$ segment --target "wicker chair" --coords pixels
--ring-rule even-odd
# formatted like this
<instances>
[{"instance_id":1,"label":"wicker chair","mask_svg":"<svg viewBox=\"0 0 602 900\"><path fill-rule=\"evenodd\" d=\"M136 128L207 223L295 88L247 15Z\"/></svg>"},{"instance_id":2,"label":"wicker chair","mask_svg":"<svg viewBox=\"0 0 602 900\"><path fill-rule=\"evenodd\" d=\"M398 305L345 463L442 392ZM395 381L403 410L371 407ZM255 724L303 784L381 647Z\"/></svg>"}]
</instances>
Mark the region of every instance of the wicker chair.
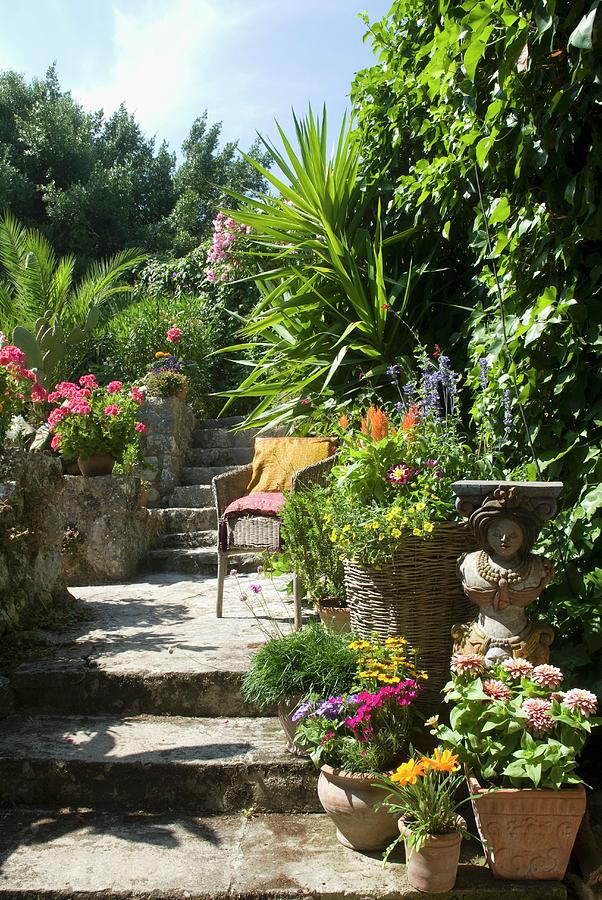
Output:
<instances>
[{"instance_id":1,"label":"wicker chair","mask_svg":"<svg viewBox=\"0 0 602 900\"><path fill-rule=\"evenodd\" d=\"M248 515L233 516L224 520L224 512L229 504L245 495L252 471L252 464L247 464L215 477L211 483L218 517L218 583L216 609L216 617L221 618L223 614L224 582L228 566L228 560L231 555L239 553L263 551L276 551L281 548L280 519L274 516ZM291 484L291 491L307 488L316 484L323 486L334 463L334 456L309 466L294 473ZM293 583L294 589L294 628L300 628L302 620L301 604L302 600L302 588L298 578L295 574Z\"/></svg>"}]
</instances>

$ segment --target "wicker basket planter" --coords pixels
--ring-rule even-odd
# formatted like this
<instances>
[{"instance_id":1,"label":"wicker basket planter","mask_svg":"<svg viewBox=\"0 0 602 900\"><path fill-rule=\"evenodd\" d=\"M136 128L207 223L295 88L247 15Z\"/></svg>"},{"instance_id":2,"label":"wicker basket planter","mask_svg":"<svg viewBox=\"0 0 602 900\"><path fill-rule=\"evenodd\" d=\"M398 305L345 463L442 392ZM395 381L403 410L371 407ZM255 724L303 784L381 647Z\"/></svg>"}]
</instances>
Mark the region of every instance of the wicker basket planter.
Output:
<instances>
[{"instance_id":1,"label":"wicker basket planter","mask_svg":"<svg viewBox=\"0 0 602 900\"><path fill-rule=\"evenodd\" d=\"M452 647L451 628L455 623L473 620L476 610L464 595L457 572L457 560L460 555L475 549L474 536L465 524L455 523L438 523L428 540L411 536L404 538L390 564L376 567L349 560L344 562L346 596L350 612L352 630L365 638L375 633L382 637L404 635L420 652L420 664L428 673L427 694L437 693L449 678L449 661Z\"/></svg>"}]
</instances>

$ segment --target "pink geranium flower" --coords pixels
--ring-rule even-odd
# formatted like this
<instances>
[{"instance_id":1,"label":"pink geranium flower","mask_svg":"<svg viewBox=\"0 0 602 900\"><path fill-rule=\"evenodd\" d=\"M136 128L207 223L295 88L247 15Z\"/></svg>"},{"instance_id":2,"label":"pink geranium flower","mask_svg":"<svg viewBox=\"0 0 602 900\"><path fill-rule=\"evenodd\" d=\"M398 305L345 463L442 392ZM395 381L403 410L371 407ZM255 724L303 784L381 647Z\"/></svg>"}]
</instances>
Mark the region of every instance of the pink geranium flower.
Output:
<instances>
[{"instance_id":1,"label":"pink geranium flower","mask_svg":"<svg viewBox=\"0 0 602 900\"><path fill-rule=\"evenodd\" d=\"M51 442L51 446L52 450L56 451L59 449L61 441L61 435L60 433L56 433L52 438Z\"/></svg>"},{"instance_id":2,"label":"pink geranium flower","mask_svg":"<svg viewBox=\"0 0 602 900\"><path fill-rule=\"evenodd\" d=\"M131 390L130 395L131 399L135 402L140 405L144 402L145 398L144 395L137 386L133 386Z\"/></svg>"},{"instance_id":3,"label":"pink geranium flower","mask_svg":"<svg viewBox=\"0 0 602 900\"><path fill-rule=\"evenodd\" d=\"M144 423L140 422L136 422L135 427L136 432L141 433L146 433L148 430L147 426Z\"/></svg>"},{"instance_id":4,"label":"pink geranium flower","mask_svg":"<svg viewBox=\"0 0 602 900\"><path fill-rule=\"evenodd\" d=\"M79 380L79 384L83 387L94 389L98 387L96 379L96 376L92 374L88 374L80 377Z\"/></svg>"},{"instance_id":5,"label":"pink geranium flower","mask_svg":"<svg viewBox=\"0 0 602 900\"><path fill-rule=\"evenodd\" d=\"M48 396L48 392L37 382L32 389L31 398L33 402L45 402Z\"/></svg>"},{"instance_id":6,"label":"pink geranium flower","mask_svg":"<svg viewBox=\"0 0 602 900\"><path fill-rule=\"evenodd\" d=\"M25 355L23 351L13 345L8 344L3 346L0 352L0 365L8 365L10 364L18 366L23 366L25 361Z\"/></svg>"},{"instance_id":7,"label":"pink geranium flower","mask_svg":"<svg viewBox=\"0 0 602 900\"><path fill-rule=\"evenodd\" d=\"M108 404L104 409L104 415L108 417L117 415L119 412L119 407L115 404Z\"/></svg>"},{"instance_id":8,"label":"pink geranium flower","mask_svg":"<svg viewBox=\"0 0 602 900\"><path fill-rule=\"evenodd\" d=\"M108 384L106 389L108 394L113 394L119 392L122 388L122 381L114 380Z\"/></svg>"},{"instance_id":9,"label":"pink geranium flower","mask_svg":"<svg viewBox=\"0 0 602 900\"><path fill-rule=\"evenodd\" d=\"M167 331L166 338L168 342L175 344L179 343L182 337L182 331L178 327L172 326Z\"/></svg>"}]
</instances>

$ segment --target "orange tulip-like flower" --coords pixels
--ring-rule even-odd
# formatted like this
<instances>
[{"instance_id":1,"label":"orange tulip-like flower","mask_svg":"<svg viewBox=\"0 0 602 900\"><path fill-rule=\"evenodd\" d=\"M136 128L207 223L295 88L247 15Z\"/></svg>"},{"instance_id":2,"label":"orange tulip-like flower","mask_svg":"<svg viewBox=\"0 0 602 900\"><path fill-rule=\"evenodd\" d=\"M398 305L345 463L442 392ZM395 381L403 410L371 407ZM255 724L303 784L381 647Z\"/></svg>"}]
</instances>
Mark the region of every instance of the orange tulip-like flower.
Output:
<instances>
[{"instance_id":1,"label":"orange tulip-like flower","mask_svg":"<svg viewBox=\"0 0 602 900\"><path fill-rule=\"evenodd\" d=\"M418 760L410 759L407 763L402 763L390 777L390 780L398 784L403 787L409 784L415 784L418 778L424 776L427 766L424 760Z\"/></svg>"},{"instance_id":2,"label":"orange tulip-like flower","mask_svg":"<svg viewBox=\"0 0 602 900\"><path fill-rule=\"evenodd\" d=\"M448 749L441 751L438 747L435 749L433 758L428 758L424 757L421 761L426 766L436 771L445 772L454 772L459 770L458 757Z\"/></svg>"},{"instance_id":3,"label":"orange tulip-like flower","mask_svg":"<svg viewBox=\"0 0 602 900\"><path fill-rule=\"evenodd\" d=\"M409 408L402 422L402 429L405 431L409 431L420 422L420 413L417 405L413 404Z\"/></svg>"},{"instance_id":4,"label":"orange tulip-like flower","mask_svg":"<svg viewBox=\"0 0 602 900\"><path fill-rule=\"evenodd\" d=\"M388 418L385 412L377 406L371 405L365 418L362 418L361 427L362 433L367 434L369 433L375 441L381 441L388 433Z\"/></svg>"}]
</instances>

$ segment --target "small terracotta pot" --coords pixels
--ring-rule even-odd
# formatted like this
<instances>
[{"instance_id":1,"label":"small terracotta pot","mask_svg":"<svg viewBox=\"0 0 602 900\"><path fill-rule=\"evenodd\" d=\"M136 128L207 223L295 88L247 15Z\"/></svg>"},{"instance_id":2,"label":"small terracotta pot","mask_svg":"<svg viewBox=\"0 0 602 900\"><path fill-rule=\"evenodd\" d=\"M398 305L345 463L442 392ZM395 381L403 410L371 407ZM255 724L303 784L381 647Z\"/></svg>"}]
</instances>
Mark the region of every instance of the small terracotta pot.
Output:
<instances>
[{"instance_id":1,"label":"small terracotta pot","mask_svg":"<svg viewBox=\"0 0 602 900\"><path fill-rule=\"evenodd\" d=\"M375 776L365 773L348 773L323 764L318 781L318 796L322 806L336 827L336 834L338 842L351 849L361 851L373 851L383 849L394 839L398 832L397 820L395 816L383 809L375 809L384 799L384 792L376 787L377 781Z\"/></svg>"},{"instance_id":2,"label":"small terracotta pot","mask_svg":"<svg viewBox=\"0 0 602 900\"><path fill-rule=\"evenodd\" d=\"M325 628L336 633L344 633L351 631L350 618L350 612L348 607L329 606L326 602L317 602L316 607L321 621Z\"/></svg>"},{"instance_id":3,"label":"small terracotta pot","mask_svg":"<svg viewBox=\"0 0 602 900\"><path fill-rule=\"evenodd\" d=\"M189 384L183 384L181 388L173 395L177 399L185 402L189 389Z\"/></svg>"},{"instance_id":4,"label":"small terracotta pot","mask_svg":"<svg viewBox=\"0 0 602 900\"><path fill-rule=\"evenodd\" d=\"M66 475L82 475L77 459L72 459L66 460L61 458L61 462L63 473Z\"/></svg>"},{"instance_id":5,"label":"small terracotta pot","mask_svg":"<svg viewBox=\"0 0 602 900\"><path fill-rule=\"evenodd\" d=\"M531 880L563 880L578 830L586 808L586 794L583 786L558 790L540 789L501 789L488 792L471 774L467 777L475 819L488 864L495 877L508 879Z\"/></svg>"},{"instance_id":6,"label":"small terracotta pot","mask_svg":"<svg viewBox=\"0 0 602 900\"><path fill-rule=\"evenodd\" d=\"M297 695L283 700L277 706L278 717L286 738L286 750L296 756L304 757L308 756L307 752L295 743L296 723L292 721L291 717L302 699L302 695Z\"/></svg>"},{"instance_id":7,"label":"small terracotta pot","mask_svg":"<svg viewBox=\"0 0 602 900\"><path fill-rule=\"evenodd\" d=\"M411 886L422 892L439 893L445 893L453 889L457 876L462 836L458 831L445 834L428 836L426 841L419 851L409 849L405 841L407 877ZM401 817L398 824L400 833L405 839L412 832Z\"/></svg>"},{"instance_id":8,"label":"small terracotta pot","mask_svg":"<svg viewBox=\"0 0 602 900\"><path fill-rule=\"evenodd\" d=\"M110 475L112 473L116 460L111 454L93 454L86 458L79 456L77 462L82 475L89 477Z\"/></svg>"}]
</instances>

